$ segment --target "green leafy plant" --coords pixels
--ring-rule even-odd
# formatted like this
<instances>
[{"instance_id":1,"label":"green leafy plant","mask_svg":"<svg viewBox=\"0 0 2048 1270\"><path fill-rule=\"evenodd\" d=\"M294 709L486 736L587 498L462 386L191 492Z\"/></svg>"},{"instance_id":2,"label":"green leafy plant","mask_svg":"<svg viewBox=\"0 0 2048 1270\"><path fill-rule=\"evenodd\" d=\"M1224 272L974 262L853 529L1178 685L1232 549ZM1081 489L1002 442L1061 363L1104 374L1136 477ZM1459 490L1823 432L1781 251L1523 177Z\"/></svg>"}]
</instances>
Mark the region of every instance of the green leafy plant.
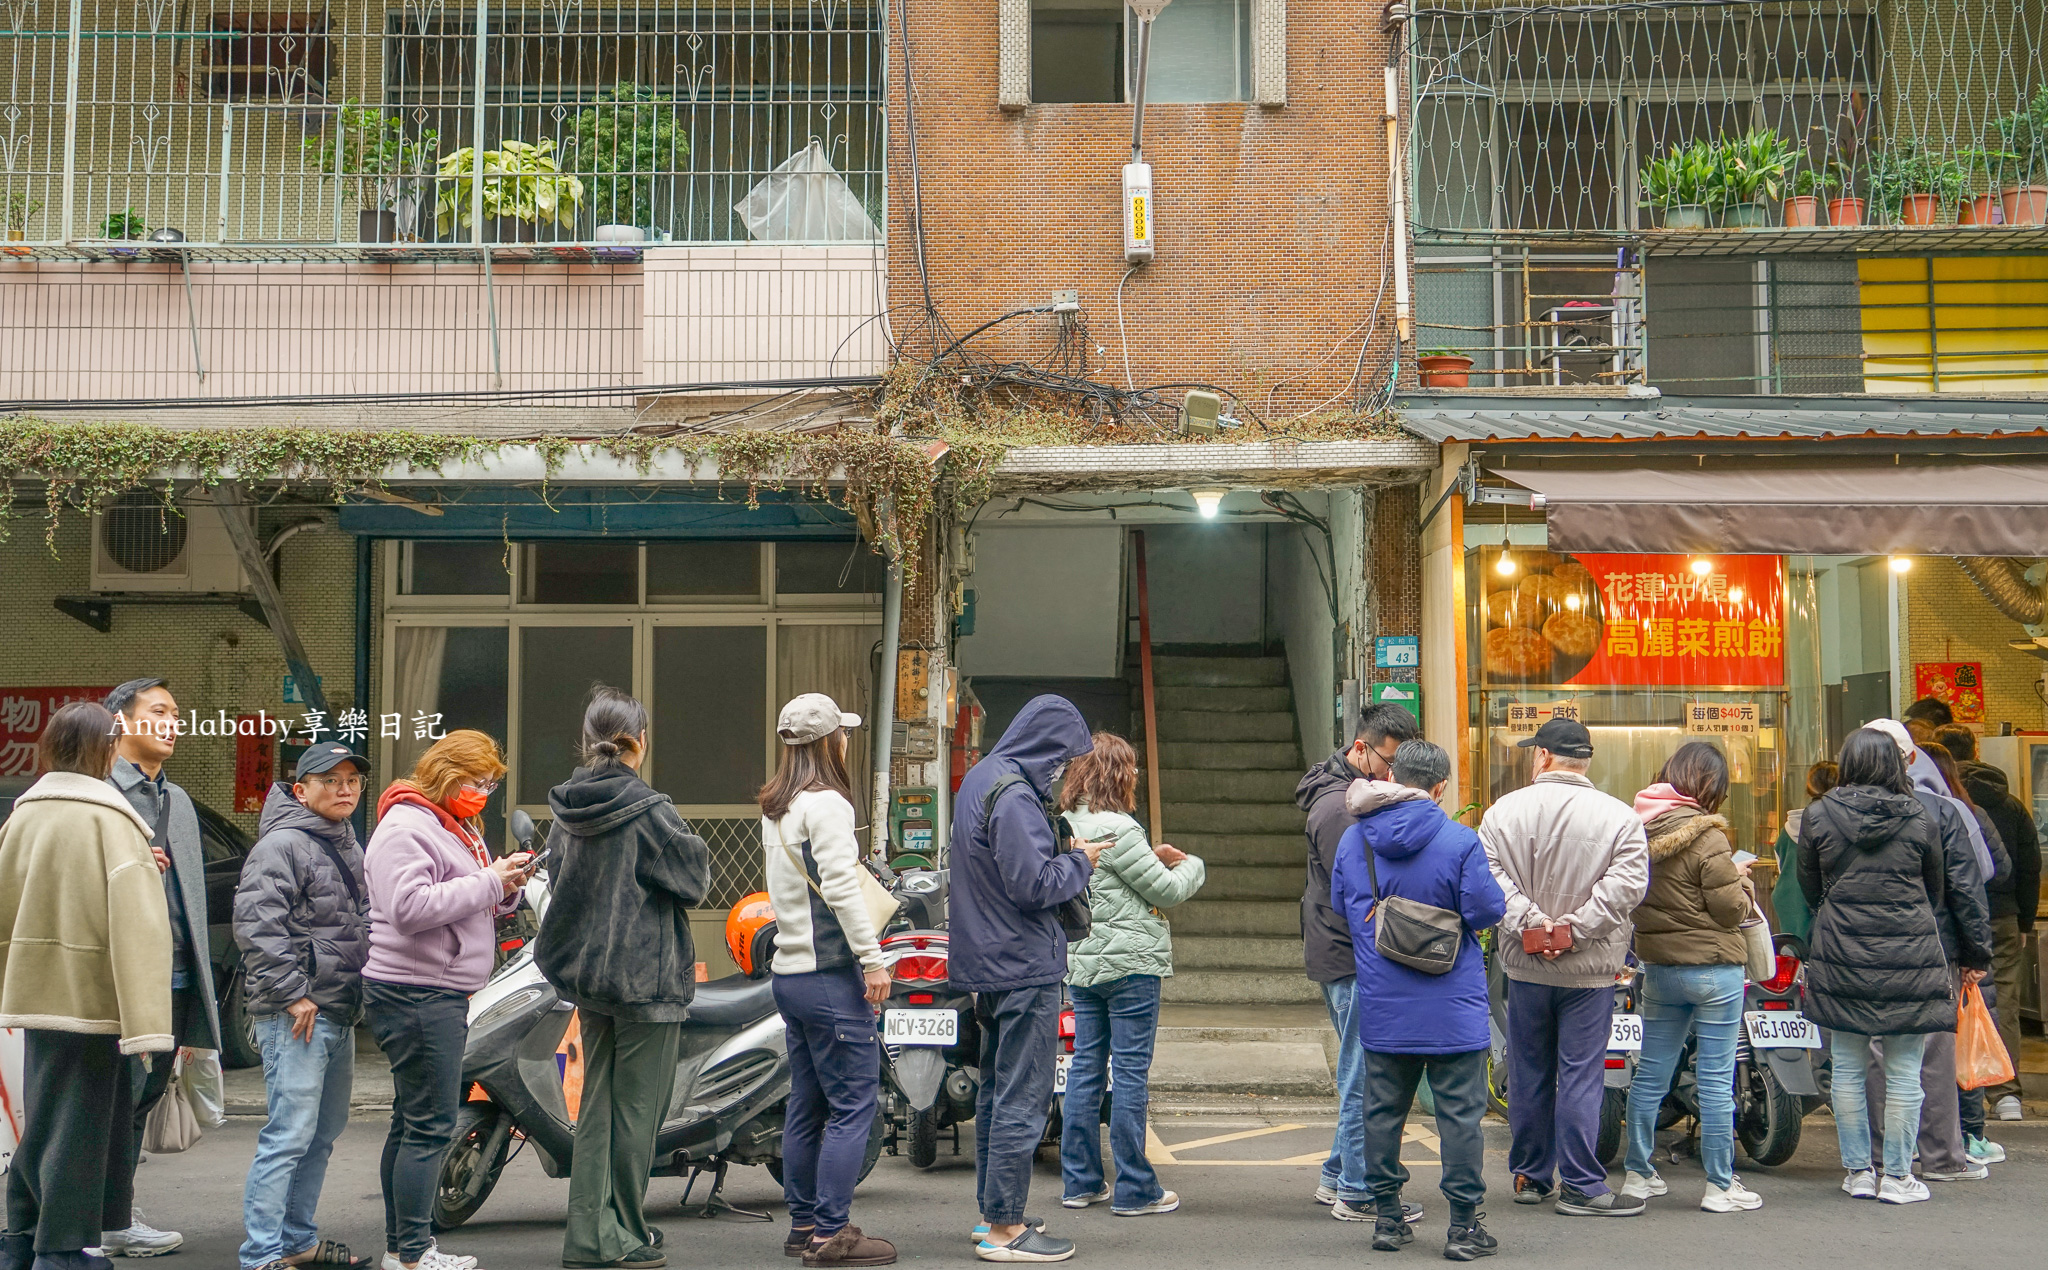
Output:
<instances>
[{"instance_id":1,"label":"green leafy plant","mask_svg":"<svg viewBox=\"0 0 2048 1270\"><path fill-rule=\"evenodd\" d=\"M43 202L31 198L25 193L14 193L7 196L4 207L0 207L0 219L4 219L4 228L9 231L26 231L29 222L44 206Z\"/></svg>"},{"instance_id":2,"label":"green leafy plant","mask_svg":"<svg viewBox=\"0 0 2048 1270\"><path fill-rule=\"evenodd\" d=\"M1695 140L1689 144L1648 161L1639 172L1639 179L1645 203L1658 208L1718 205L1722 198L1723 170L1717 148L1703 140Z\"/></svg>"},{"instance_id":3,"label":"green leafy plant","mask_svg":"<svg viewBox=\"0 0 2048 1270\"><path fill-rule=\"evenodd\" d=\"M436 167L439 189L435 220L443 233L474 226L473 182L480 176L483 217L501 217L571 229L584 201L584 182L560 171L551 138L534 143L505 140L500 149L483 151L480 174L475 148L466 146L442 158Z\"/></svg>"},{"instance_id":4,"label":"green leafy plant","mask_svg":"<svg viewBox=\"0 0 2048 1270\"><path fill-rule=\"evenodd\" d=\"M1426 357L1450 357L1471 359L1471 354L1465 350L1450 348L1436 348L1425 351L1421 356Z\"/></svg>"},{"instance_id":5,"label":"green leafy plant","mask_svg":"<svg viewBox=\"0 0 2048 1270\"><path fill-rule=\"evenodd\" d=\"M637 84L621 82L601 91L590 105L578 112L571 125L577 168L591 174L591 204L598 222L652 227L657 191L662 181L679 169L690 151L672 104L674 99Z\"/></svg>"},{"instance_id":6,"label":"green leafy plant","mask_svg":"<svg viewBox=\"0 0 2048 1270\"><path fill-rule=\"evenodd\" d=\"M1968 185L1968 174L1962 162L1953 155L1931 150L1914 138L1900 138L1889 149L1871 154L1868 173L1868 196L1872 207L1889 221L1901 218L1904 201L1910 194L1933 194L1941 205L1948 206L1960 202Z\"/></svg>"},{"instance_id":7,"label":"green leafy plant","mask_svg":"<svg viewBox=\"0 0 2048 1270\"><path fill-rule=\"evenodd\" d=\"M1842 179L1833 172L1803 166L1791 173L1791 188L1793 193L1800 196L1824 197L1843 186Z\"/></svg>"},{"instance_id":8,"label":"green leafy plant","mask_svg":"<svg viewBox=\"0 0 2048 1270\"><path fill-rule=\"evenodd\" d=\"M2048 84L2044 84L2030 102L2013 112L1994 121L1999 140L1998 160L1989 173L1994 185L2006 187L2035 183L2048 178Z\"/></svg>"},{"instance_id":9,"label":"green leafy plant","mask_svg":"<svg viewBox=\"0 0 2048 1270\"><path fill-rule=\"evenodd\" d=\"M118 212L110 212L98 225L99 237L106 239L139 239L145 236L147 227L142 216L135 213L131 207Z\"/></svg>"},{"instance_id":10,"label":"green leafy plant","mask_svg":"<svg viewBox=\"0 0 2048 1270\"><path fill-rule=\"evenodd\" d=\"M1715 148L1721 167L1720 193L1723 207L1774 200L1783 198L1786 173L1802 158L1801 153L1773 129L1761 128L1734 138L1724 140Z\"/></svg>"},{"instance_id":11,"label":"green leafy plant","mask_svg":"<svg viewBox=\"0 0 2048 1270\"><path fill-rule=\"evenodd\" d=\"M423 176L440 141L437 131L423 128L416 138L407 138L400 116L350 99L345 100L338 112L332 136L306 137L303 144L321 173L341 176L346 194L363 209L390 210L395 207L408 179Z\"/></svg>"}]
</instances>

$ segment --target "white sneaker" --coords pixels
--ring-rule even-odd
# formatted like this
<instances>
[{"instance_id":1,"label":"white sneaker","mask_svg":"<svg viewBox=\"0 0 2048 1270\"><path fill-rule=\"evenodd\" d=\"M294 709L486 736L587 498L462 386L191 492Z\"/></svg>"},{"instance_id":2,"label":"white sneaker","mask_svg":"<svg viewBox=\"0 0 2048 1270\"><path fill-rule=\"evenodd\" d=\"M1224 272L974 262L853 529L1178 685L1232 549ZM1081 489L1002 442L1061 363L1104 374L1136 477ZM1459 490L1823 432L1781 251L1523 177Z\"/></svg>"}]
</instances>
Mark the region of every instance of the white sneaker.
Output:
<instances>
[{"instance_id":1,"label":"white sneaker","mask_svg":"<svg viewBox=\"0 0 2048 1270\"><path fill-rule=\"evenodd\" d=\"M140 1211L131 1209L131 1226L123 1230L102 1232L102 1248L105 1256L150 1257L174 1252L181 1247L183 1241L181 1233L155 1229L145 1222Z\"/></svg>"},{"instance_id":2,"label":"white sneaker","mask_svg":"<svg viewBox=\"0 0 2048 1270\"><path fill-rule=\"evenodd\" d=\"M1738 1175L1734 1176L1726 1189L1709 1182L1700 1205L1703 1211L1720 1213L1757 1210L1763 1206L1763 1198L1745 1187Z\"/></svg>"},{"instance_id":3,"label":"white sneaker","mask_svg":"<svg viewBox=\"0 0 2048 1270\"><path fill-rule=\"evenodd\" d=\"M1878 1198L1880 1202L1892 1204L1906 1204L1926 1201L1931 1198L1931 1193L1925 1184L1916 1177L1897 1178L1887 1175L1880 1184Z\"/></svg>"},{"instance_id":4,"label":"white sneaker","mask_svg":"<svg viewBox=\"0 0 2048 1270\"><path fill-rule=\"evenodd\" d=\"M1640 1199L1662 1196L1668 1193L1668 1184L1654 1171L1647 1175L1630 1171L1626 1175L1621 1191L1624 1196Z\"/></svg>"},{"instance_id":5,"label":"white sneaker","mask_svg":"<svg viewBox=\"0 0 2048 1270\"><path fill-rule=\"evenodd\" d=\"M438 1248L437 1242L432 1240L417 1264L417 1270L476 1270L478 1258L443 1253ZM396 1254L387 1251L383 1256L380 1265L380 1270L405 1270L404 1264Z\"/></svg>"},{"instance_id":6,"label":"white sneaker","mask_svg":"<svg viewBox=\"0 0 2048 1270\"><path fill-rule=\"evenodd\" d=\"M1989 1177L1989 1169L1985 1164L1972 1162L1962 1169L1951 1171L1931 1171L1923 1168L1921 1176L1926 1181L1950 1182L1984 1180Z\"/></svg>"},{"instance_id":7,"label":"white sneaker","mask_svg":"<svg viewBox=\"0 0 2048 1270\"><path fill-rule=\"evenodd\" d=\"M1083 1209L1097 1203L1109 1201L1112 1197L1112 1189L1106 1186L1101 1190L1092 1194L1070 1195L1062 1197L1062 1206L1071 1209Z\"/></svg>"},{"instance_id":8,"label":"white sneaker","mask_svg":"<svg viewBox=\"0 0 2048 1270\"><path fill-rule=\"evenodd\" d=\"M1340 1197L1336 1190L1326 1184L1318 1184L1314 1194L1314 1200L1317 1204L1327 1207L1334 1206Z\"/></svg>"},{"instance_id":9,"label":"white sneaker","mask_svg":"<svg viewBox=\"0 0 2048 1270\"><path fill-rule=\"evenodd\" d=\"M1869 1169L1848 1172L1840 1188L1854 1199L1873 1199L1878 1197L1878 1184L1873 1170Z\"/></svg>"},{"instance_id":10,"label":"white sneaker","mask_svg":"<svg viewBox=\"0 0 2048 1270\"><path fill-rule=\"evenodd\" d=\"M2023 1117L2023 1109L2020 1097L2009 1095L1999 1098L1996 1104L1996 1114L2001 1121L2021 1121Z\"/></svg>"},{"instance_id":11,"label":"white sneaker","mask_svg":"<svg viewBox=\"0 0 2048 1270\"><path fill-rule=\"evenodd\" d=\"M1180 1200L1176 1193L1170 1190L1165 1190L1159 1199L1141 1207L1128 1209L1111 1209L1114 1216L1135 1216L1171 1213L1178 1208Z\"/></svg>"}]
</instances>

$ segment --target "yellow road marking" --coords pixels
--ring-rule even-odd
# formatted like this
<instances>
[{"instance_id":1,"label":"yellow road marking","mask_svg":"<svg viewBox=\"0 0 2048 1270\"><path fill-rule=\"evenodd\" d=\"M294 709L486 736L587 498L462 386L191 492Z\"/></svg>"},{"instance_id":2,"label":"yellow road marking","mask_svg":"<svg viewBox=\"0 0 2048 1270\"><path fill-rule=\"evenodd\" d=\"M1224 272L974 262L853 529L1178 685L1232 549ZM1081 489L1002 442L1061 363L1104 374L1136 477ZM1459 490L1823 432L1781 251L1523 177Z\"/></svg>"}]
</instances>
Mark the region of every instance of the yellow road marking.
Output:
<instances>
[{"instance_id":1,"label":"yellow road marking","mask_svg":"<svg viewBox=\"0 0 2048 1270\"><path fill-rule=\"evenodd\" d=\"M1169 1149L1173 1152L1190 1150L1258 1137L1299 1130L1307 1127L1299 1124L1284 1124L1236 1132L1172 1144Z\"/></svg>"},{"instance_id":2,"label":"yellow road marking","mask_svg":"<svg viewBox=\"0 0 2048 1270\"><path fill-rule=\"evenodd\" d=\"M1155 1165L1258 1167L1297 1167L1322 1164L1327 1158L1327 1150L1278 1159L1264 1160L1185 1160L1177 1157L1178 1152L1299 1130L1308 1127L1291 1123L1212 1136L1168 1145L1157 1134L1153 1125L1147 1121L1146 1158ZM1441 1147L1439 1137L1420 1124L1411 1123L1404 1127L1403 1142L1415 1144L1440 1155ZM1404 1160L1408 1167L1441 1167L1441 1159Z\"/></svg>"}]
</instances>

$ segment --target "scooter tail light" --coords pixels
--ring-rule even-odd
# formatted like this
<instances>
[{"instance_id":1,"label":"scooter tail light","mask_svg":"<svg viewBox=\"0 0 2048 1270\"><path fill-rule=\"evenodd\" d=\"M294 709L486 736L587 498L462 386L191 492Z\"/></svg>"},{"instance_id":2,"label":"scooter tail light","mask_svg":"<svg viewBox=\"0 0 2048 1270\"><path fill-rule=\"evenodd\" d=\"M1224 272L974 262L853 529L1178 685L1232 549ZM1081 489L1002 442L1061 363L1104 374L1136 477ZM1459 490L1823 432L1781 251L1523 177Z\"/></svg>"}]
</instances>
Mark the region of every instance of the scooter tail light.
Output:
<instances>
[{"instance_id":1,"label":"scooter tail light","mask_svg":"<svg viewBox=\"0 0 2048 1270\"><path fill-rule=\"evenodd\" d=\"M934 1003L934 993L910 993L907 998L908 1005L930 1005Z\"/></svg>"},{"instance_id":2,"label":"scooter tail light","mask_svg":"<svg viewBox=\"0 0 2048 1270\"><path fill-rule=\"evenodd\" d=\"M1772 977L1758 984L1762 990L1773 993L1783 993L1789 991L1796 981L1801 963L1798 958L1780 954L1775 959L1775 972Z\"/></svg>"},{"instance_id":3,"label":"scooter tail light","mask_svg":"<svg viewBox=\"0 0 2048 1270\"><path fill-rule=\"evenodd\" d=\"M1071 1043L1076 1034L1075 1019L1074 1012L1070 1009L1062 1011L1059 1017L1058 1032L1059 1037L1068 1042L1071 1049Z\"/></svg>"},{"instance_id":4,"label":"scooter tail light","mask_svg":"<svg viewBox=\"0 0 2048 1270\"><path fill-rule=\"evenodd\" d=\"M948 957L926 953L902 956L891 967L891 976L898 981L923 982L944 982L949 978Z\"/></svg>"},{"instance_id":5,"label":"scooter tail light","mask_svg":"<svg viewBox=\"0 0 2048 1270\"><path fill-rule=\"evenodd\" d=\"M1605 1067L1610 1070L1625 1069L1626 1065L1626 1058L1609 1056L1605 1060Z\"/></svg>"}]
</instances>

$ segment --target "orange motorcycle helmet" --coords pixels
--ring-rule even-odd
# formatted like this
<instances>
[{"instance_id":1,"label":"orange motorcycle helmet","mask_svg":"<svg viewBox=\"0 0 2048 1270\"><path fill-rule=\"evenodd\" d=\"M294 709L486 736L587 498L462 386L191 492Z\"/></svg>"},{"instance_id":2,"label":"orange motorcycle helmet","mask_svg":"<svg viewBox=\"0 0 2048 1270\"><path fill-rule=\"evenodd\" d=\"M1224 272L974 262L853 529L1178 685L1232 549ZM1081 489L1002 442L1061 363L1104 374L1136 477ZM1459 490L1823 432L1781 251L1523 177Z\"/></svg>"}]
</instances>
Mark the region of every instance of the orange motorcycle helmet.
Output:
<instances>
[{"instance_id":1,"label":"orange motorcycle helmet","mask_svg":"<svg viewBox=\"0 0 2048 1270\"><path fill-rule=\"evenodd\" d=\"M749 978L762 978L768 973L776 929L775 915L767 892L755 892L742 898L730 909L725 928L725 942L732 959L741 972Z\"/></svg>"}]
</instances>

